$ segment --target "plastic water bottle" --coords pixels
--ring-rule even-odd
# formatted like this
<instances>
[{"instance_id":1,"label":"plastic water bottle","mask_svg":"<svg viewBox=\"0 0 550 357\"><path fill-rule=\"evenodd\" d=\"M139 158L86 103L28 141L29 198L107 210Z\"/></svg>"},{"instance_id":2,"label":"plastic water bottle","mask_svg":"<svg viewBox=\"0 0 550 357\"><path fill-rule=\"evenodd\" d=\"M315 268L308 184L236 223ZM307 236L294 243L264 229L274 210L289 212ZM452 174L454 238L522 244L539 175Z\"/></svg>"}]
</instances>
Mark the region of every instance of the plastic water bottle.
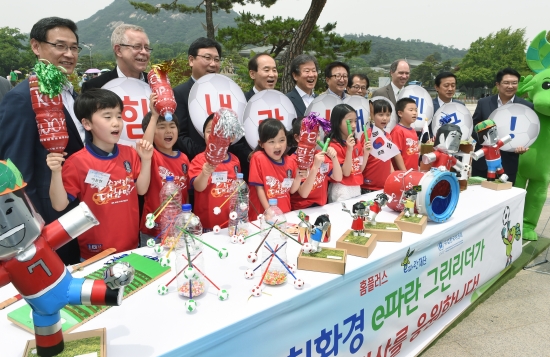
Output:
<instances>
[{"instance_id":1,"label":"plastic water bottle","mask_svg":"<svg viewBox=\"0 0 550 357\"><path fill-rule=\"evenodd\" d=\"M269 206L264 213L261 226L262 229L271 228L274 224L274 228L265 231L264 236L267 234L266 242L271 249L275 251L277 256L272 256L272 252L264 245L262 248L262 261L269 257L269 259L264 265L268 270L264 278L263 282L268 285L279 285L286 282L287 276L286 262L287 258L286 253L286 248L287 236L281 232L286 232L286 217L277 205L277 199L269 199ZM267 268L269 260L271 260L271 264Z\"/></svg>"},{"instance_id":2,"label":"plastic water bottle","mask_svg":"<svg viewBox=\"0 0 550 357\"><path fill-rule=\"evenodd\" d=\"M249 196L249 190L248 186L243 179L243 173L237 173L237 180L235 181L231 192L235 192L230 200L230 214L234 211L237 215L236 219L229 219L228 232L230 236L242 234L244 236L249 235L248 224Z\"/></svg>"},{"instance_id":3,"label":"plastic water bottle","mask_svg":"<svg viewBox=\"0 0 550 357\"><path fill-rule=\"evenodd\" d=\"M161 208L170 200L170 202L166 206L163 210L160 215L160 222L159 226L162 238L168 233L167 229L181 211L182 201L182 196L180 187L174 183L174 176L167 176L166 181L161 189L159 194L160 200ZM173 199L169 199L173 196Z\"/></svg>"}]
</instances>

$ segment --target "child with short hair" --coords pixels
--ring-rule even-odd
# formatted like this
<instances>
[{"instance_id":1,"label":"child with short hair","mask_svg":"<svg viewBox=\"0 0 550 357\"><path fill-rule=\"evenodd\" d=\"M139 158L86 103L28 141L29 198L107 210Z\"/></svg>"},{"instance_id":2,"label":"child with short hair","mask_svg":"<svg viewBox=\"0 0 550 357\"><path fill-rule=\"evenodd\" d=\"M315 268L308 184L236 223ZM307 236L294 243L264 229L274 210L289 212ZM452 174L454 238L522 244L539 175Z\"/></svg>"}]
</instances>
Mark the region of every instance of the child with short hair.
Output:
<instances>
[{"instance_id":1,"label":"child with short hair","mask_svg":"<svg viewBox=\"0 0 550 357\"><path fill-rule=\"evenodd\" d=\"M258 128L259 138L257 146L251 155L250 166L249 185L254 186L250 191L250 195L251 211L249 208L249 216L250 220L256 220L258 215L264 213L262 212L269 207L268 199L278 199L278 206L283 213L291 211L290 195L299 189L302 178L305 178L306 172L300 172L298 175L297 163L294 158L286 155L287 143L287 132L283 124L277 119L270 118L262 121Z\"/></svg>"},{"instance_id":2,"label":"child with short hair","mask_svg":"<svg viewBox=\"0 0 550 357\"><path fill-rule=\"evenodd\" d=\"M190 164L187 156L183 153L173 148L177 141L179 132L178 119L173 113L173 120L168 121L155 110L154 104L157 99L157 95L153 92L150 97L150 102L149 104L150 112L146 114L142 121L143 138L148 141L153 143L154 149L151 164L151 181L149 189L144 197L144 204L143 213L141 217L140 232L140 245L145 246L148 239L157 237L162 233L158 225L151 229L145 227L146 219L146 215L153 212L161 205L160 196L160 192L168 176L174 177L174 182L181 190L182 203L188 202L189 177L189 168Z\"/></svg>"},{"instance_id":3,"label":"child with short hair","mask_svg":"<svg viewBox=\"0 0 550 357\"><path fill-rule=\"evenodd\" d=\"M75 115L81 119L86 132L86 146L66 160L62 157L67 153L49 153L46 161L52 172L50 188L50 197L53 209L60 211L66 208L70 200L78 199L86 203L97 218L100 224L81 234L78 239L82 259L87 259L108 248L116 248L118 252L137 248L139 227L138 194L146 194L150 183L151 159L153 152L153 146L146 140L137 140L135 149L131 147L117 144L123 129L122 110L124 105L118 95L108 90L100 89L92 89L82 94L76 99L74 107Z\"/></svg>"},{"instance_id":4,"label":"child with short hair","mask_svg":"<svg viewBox=\"0 0 550 357\"><path fill-rule=\"evenodd\" d=\"M230 210L230 206L227 202L221 209L221 213L215 215L213 211L215 207L220 207L222 203L228 199L232 192L233 186L237 179L237 173L241 172L241 168L239 160L235 155L227 152L222 162L216 166L212 165L207 162L205 152L202 152L193 159L190 166L189 175L192 186L195 192L195 200L194 213L200 218L204 231L211 231L215 225L219 226L228 221ZM214 113L208 116L203 126L203 133L207 148L209 141Z\"/></svg>"},{"instance_id":5,"label":"child with short hair","mask_svg":"<svg viewBox=\"0 0 550 357\"><path fill-rule=\"evenodd\" d=\"M328 191L329 177L333 182L338 182L342 180L342 171L334 148L329 147L325 153L319 150L315 150L314 162L305 181L301 185L302 191L298 191L291 195L291 206L292 210L298 210L318 206L322 206L326 204L328 199ZM294 146L298 145L303 117L294 119L292 129L292 138L294 142Z\"/></svg>"},{"instance_id":6,"label":"child with short hair","mask_svg":"<svg viewBox=\"0 0 550 357\"><path fill-rule=\"evenodd\" d=\"M392 166L391 160L383 161L371 154L368 159L367 164L363 172L363 183L361 186L361 193L363 194L384 189L384 185L387 178L390 175ZM371 111L372 125L379 129L380 132L384 133L387 140L392 141L392 136L385 131L385 127L390 123L392 108L390 102L383 100L376 100L371 103ZM400 153L394 157L397 170L406 170ZM371 137L373 128L371 126L367 132L367 136ZM361 135L361 143L364 143L365 139L365 135Z\"/></svg>"},{"instance_id":7,"label":"child with short hair","mask_svg":"<svg viewBox=\"0 0 550 357\"><path fill-rule=\"evenodd\" d=\"M343 177L341 182L332 182L329 188L328 197L329 203L333 202L337 202L362 195L360 186L363 182L363 177L362 173L367 163L371 147L370 141L361 144L360 140L355 140L355 135L357 116L354 108L347 104L338 104L333 109L331 113L331 131L328 135L330 139L330 147L334 148L337 154L338 161L342 168Z\"/></svg>"},{"instance_id":8,"label":"child with short hair","mask_svg":"<svg viewBox=\"0 0 550 357\"><path fill-rule=\"evenodd\" d=\"M403 162L405 166L405 170L418 170L419 164L419 148L418 137L412 125L417 121L417 106L415 101L410 98L403 98L396 102L396 109L399 119L398 123L391 132L394 144L400 149ZM399 167L398 158L393 158L394 167Z\"/></svg>"}]
</instances>

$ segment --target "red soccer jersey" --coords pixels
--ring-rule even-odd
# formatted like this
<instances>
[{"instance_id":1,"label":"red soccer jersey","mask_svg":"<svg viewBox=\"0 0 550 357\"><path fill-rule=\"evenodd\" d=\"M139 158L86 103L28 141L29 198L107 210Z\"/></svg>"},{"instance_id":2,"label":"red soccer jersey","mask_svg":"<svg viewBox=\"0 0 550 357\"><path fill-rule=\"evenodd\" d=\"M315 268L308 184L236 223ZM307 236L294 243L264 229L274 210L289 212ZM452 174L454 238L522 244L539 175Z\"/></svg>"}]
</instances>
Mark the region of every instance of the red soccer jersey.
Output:
<instances>
[{"instance_id":1,"label":"red soccer jersey","mask_svg":"<svg viewBox=\"0 0 550 357\"><path fill-rule=\"evenodd\" d=\"M481 149L483 150L486 161L490 161L495 160L501 158L500 149L504 144L500 139L494 146L482 146Z\"/></svg>"},{"instance_id":2,"label":"red soccer jersey","mask_svg":"<svg viewBox=\"0 0 550 357\"><path fill-rule=\"evenodd\" d=\"M435 150L434 154L436 155L436 160L432 163L432 167L437 168L441 166L447 167L445 168L450 171L451 168L457 163L457 159L453 156L440 151Z\"/></svg>"},{"instance_id":3,"label":"red soccer jersey","mask_svg":"<svg viewBox=\"0 0 550 357\"><path fill-rule=\"evenodd\" d=\"M117 145L117 151L114 155L106 157L97 156L86 147L69 157L63 166L62 174L64 187L71 199L77 198L87 204L98 220L100 224L83 233L78 237L78 241L82 258L87 259L108 248L116 248L120 252L136 248L138 244L139 218L138 197L135 182L139 175L141 167L140 160L134 148L123 145ZM94 170L109 176L106 185L101 189L96 185L85 182L90 170Z\"/></svg>"},{"instance_id":4,"label":"red soccer jersey","mask_svg":"<svg viewBox=\"0 0 550 357\"><path fill-rule=\"evenodd\" d=\"M175 184L181 188L182 200L182 204L187 202L189 183L189 161L187 157L184 153L178 151L175 156L170 156L154 149L151 165L151 178L148 190L144 197L144 206L140 228L141 232L151 236L156 237L160 232L159 226L149 230L145 227L146 215L155 211L160 205L160 192L165 182L167 176L173 176Z\"/></svg>"},{"instance_id":5,"label":"red soccer jersey","mask_svg":"<svg viewBox=\"0 0 550 357\"><path fill-rule=\"evenodd\" d=\"M352 168L351 172L349 176L344 175L340 183L347 186L360 186L363 182L363 177L360 168L362 164L363 156L363 145L361 144L361 140L356 140L356 144L353 149L352 154ZM341 144L331 139L330 146L336 150L338 160L341 166L343 164L345 159L346 153L347 148L345 142Z\"/></svg>"},{"instance_id":6,"label":"red soccer jersey","mask_svg":"<svg viewBox=\"0 0 550 357\"><path fill-rule=\"evenodd\" d=\"M302 198L298 192L291 195L291 209L294 210L302 209L310 207L314 204L321 206L326 205L328 198L328 185L329 177L332 173L332 161L329 157L325 155L325 161L324 161L316 174L315 182L309 195L307 198ZM315 150L316 155L320 150Z\"/></svg>"},{"instance_id":7,"label":"red soccer jersey","mask_svg":"<svg viewBox=\"0 0 550 357\"><path fill-rule=\"evenodd\" d=\"M222 208L220 215L214 215L213 211L215 207L219 207L229 197L232 192L232 187L237 178L237 173L240 172L240 162L236 156L228 153L228 159L221 162L216 168L215 172L218 173L219 180L225 182L212 183L212 175L208 180L208 186L201 192L195 191L195 205L193 211L200 218L203 228L208 229L212 229L214 225L221 225L229 219L230 205L228 201ZM191 163L189 174L191 181L191 188L193 182L202 171L202 167L206 162L205 153L203 152L195 157Z\"/></svg>"},{"instance_id":8,"label":"red soccer jersey","mask_svg":"<svg viewBox=\"0 0 550 357\"><path fill-rule=\"evenodd\" d=\"M391 160L388 160L385 162L377 158L373 155L369 155L366 167L363 171L363 183L360 187L369 190L383 190L385 182L387 178L391 172ZM392 141L391 135L382 130L385 134L386 140ZM361 144L363 147L365 140L363 134L361 137ZM370 138L372 134L372 130L370 127L368 130L368 135Z\"/></svg>"},{"instance_id":9,"label":"red soccer jersey","mask_svg":"<svg viewBox=\"0 0 550 357\"><path fill-rule=\"evenodd\" d=\"M400 124L397 124L392 131L391 134L394 140L393 141L397 146L400 150L406 169L409 170L409 169L418 170L419 162L419 150L418 137L415 130L412 128L407 128Z\"/></svg>"},{"instance_id":10,"label":"red soccer jersey","mask_svg":"<svg viewBox=\"0 0 550 357\"><path fill-rule=\"evenodd\" d=\"M290 194L290 189L297 172L297 161L291 156L283 156L282 163L277 163L272 160L262 151L258 151L253 154L250 163L249 183L251 187L250 192L250 201L252 206L249 210L249 220L256 220L258 214L256 210L263 215L264 209L260 202L255 186L263 186L267 199L274 198L278 200L278 206L283 213L291 211Z\"/></svg>"}]
</instances>

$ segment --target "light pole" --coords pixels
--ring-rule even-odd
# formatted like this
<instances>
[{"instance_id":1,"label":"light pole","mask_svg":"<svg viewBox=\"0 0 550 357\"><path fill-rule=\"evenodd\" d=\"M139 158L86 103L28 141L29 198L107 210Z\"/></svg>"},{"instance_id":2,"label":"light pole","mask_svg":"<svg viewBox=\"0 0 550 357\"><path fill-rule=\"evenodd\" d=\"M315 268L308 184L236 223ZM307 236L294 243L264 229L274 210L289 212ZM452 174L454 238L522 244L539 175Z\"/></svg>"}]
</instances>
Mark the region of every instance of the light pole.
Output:
<instances>
[{"instance_id":1,"label":"light pole","mask_svg":"<svg viewBox=\"0 0 550 357\"><path fill-rule=\"evenodd\" d=\"M84 44L82 43L81 45L87 48L88 50L89 48L90 54L90 68L93 68L92 54L92 50L93 44Z\"/></svg>"}]
</instances>

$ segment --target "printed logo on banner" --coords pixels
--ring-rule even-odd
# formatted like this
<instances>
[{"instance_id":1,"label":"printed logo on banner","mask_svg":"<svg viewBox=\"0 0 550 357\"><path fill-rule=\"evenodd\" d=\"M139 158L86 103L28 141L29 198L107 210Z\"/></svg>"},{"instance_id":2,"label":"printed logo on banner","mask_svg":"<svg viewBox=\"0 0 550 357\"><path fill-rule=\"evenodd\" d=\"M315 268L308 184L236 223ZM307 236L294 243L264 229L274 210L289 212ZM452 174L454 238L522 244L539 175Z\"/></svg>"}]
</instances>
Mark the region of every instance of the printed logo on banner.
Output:
<instances>
[{"instance_id":1,"label":"printed logo on banner","mask_svg":"<svg viewBox=\"0 0 550 357\"><path fill-rule=\"evenodd\" d=\"M509 206L506 206L503 211L502 219L503 227L501 233L502 240L506 247L506 251L505 251L507 259L505 267L507 267L512 261L512 248L514 240L518 242L521 237L521 227L519 222L513 225L510 220L511 214Z\"/></svg>"},{"instance_id":2,"label":"printed logo on banner","mask_svg":"<svg viewBox=\"0 0 550 357\"><path fill-rule=\"evenodd\" d=\"M439 255L441 255L463 244L463 236L462 232L460 232L455 235L445 240L438 243Z\"/></svg>"},{"instance_id":3,"label":"printed logo on banner","mask_svg":"<svg viewBox=\"0 0 550 357\"><path fill-rule=\"evenodd\" d=\"M413 270L413 269L417 269L426 265L427 263L427 258L425 255L417 259L411 261L411 259L410 259L415 251L414 249L411 253L410 248L409 248L406 255L401 264L402 267L403 265L403 273L407 273Z\"/></svg>"}]
</instances>

